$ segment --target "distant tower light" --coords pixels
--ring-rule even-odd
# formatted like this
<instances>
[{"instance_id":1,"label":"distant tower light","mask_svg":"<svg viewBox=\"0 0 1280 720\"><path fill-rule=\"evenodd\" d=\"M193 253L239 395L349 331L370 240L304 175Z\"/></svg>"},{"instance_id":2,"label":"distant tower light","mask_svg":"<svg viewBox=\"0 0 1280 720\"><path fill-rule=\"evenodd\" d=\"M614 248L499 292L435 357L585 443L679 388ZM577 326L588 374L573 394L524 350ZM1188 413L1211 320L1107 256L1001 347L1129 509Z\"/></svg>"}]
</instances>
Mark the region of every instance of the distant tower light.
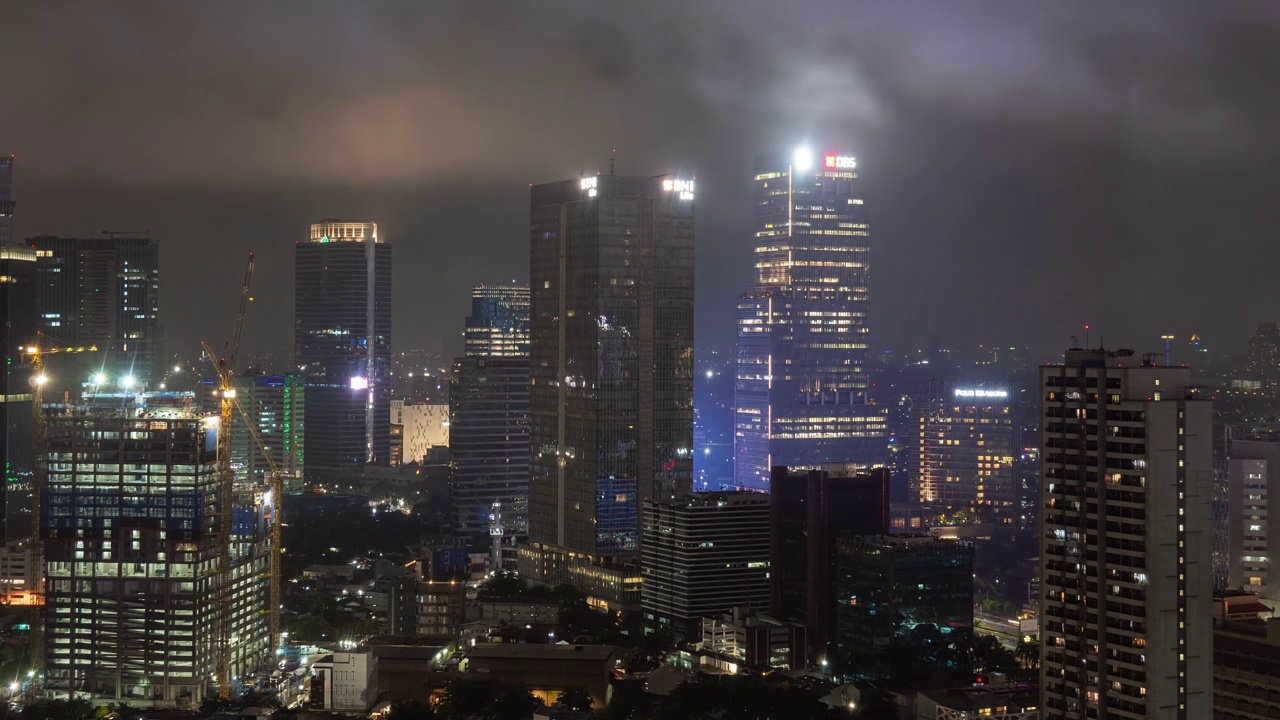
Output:
<instances>
[{"instance_id":1,"label":"distant tower light","mask_svg":"<svg viewBox=\"0 0 1280 720\"><path fill-rule=\"evenodd\" d=\"M810 169L813 164L813 152L806 146L802 146L795 151L793 159L793 165L796 170L803 171Z\"/></svg>"}]
</instances>

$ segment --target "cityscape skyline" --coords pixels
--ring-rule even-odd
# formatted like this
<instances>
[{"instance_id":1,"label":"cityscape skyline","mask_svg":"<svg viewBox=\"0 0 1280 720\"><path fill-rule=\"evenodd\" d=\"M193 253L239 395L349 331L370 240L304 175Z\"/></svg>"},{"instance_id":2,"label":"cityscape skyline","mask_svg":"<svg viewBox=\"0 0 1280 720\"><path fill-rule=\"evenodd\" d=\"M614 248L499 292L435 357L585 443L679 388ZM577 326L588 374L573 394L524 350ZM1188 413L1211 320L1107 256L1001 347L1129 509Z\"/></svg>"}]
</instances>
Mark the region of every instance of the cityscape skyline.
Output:
<instances>
[{"instance_id":1,"label":"cityscape skyline","mask_svg":"<svg viewBox=\"0 0 1280 720\"><path fill-rule=\"evenodd\" d=\"M1280 94L1266 81L1280 10L1012 7L990 15L936 2L909 12L823 0L603 7L564 3L308 4L306 12L259 4L234 17L179 2L154 13L0 2L0 67L15 68L0 118L0 441L6 485L0 496L0 663L11 676L0 697L17 720L142 719L169 707L203 720L320 711L378 720L705 717L1040 720L1280 717L1280 586L1272 572L1270 499L1280 493L1280 287L1271 280L1280 172L1264 159L1280 148Z\"/></svg>"}]
</instances>

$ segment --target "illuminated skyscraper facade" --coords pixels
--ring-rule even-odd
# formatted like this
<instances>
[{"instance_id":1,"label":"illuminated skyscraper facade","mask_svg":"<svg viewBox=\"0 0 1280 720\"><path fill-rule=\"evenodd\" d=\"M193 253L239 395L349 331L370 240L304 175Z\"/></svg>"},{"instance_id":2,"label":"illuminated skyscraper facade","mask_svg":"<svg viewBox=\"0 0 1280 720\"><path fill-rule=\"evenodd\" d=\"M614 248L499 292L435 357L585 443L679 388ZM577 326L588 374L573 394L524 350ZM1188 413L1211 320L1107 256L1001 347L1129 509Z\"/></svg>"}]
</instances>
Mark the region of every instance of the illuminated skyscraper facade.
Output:
<instances>
[{"instance_id":1,"label":"illuminated skyscraper facade","mask_svg":"<svg viewBox=\"0 0 1280 720\"><path fill-rule=\"evenodd\" d=\"M868 298L869 219L854 158L836 154L814 157L803 149L791 157L757 157L755 179L755 253L756 285L741 296L738 308L738 336L735 395L735 483L743 488L767 489L771 465L803 466L830 461L869 464L882 459L886 429L885 413L869 403L867 302Z\"/></svg>"},{"instance_id":2,"label":"illuminated skyscraper facade","mask_svg":"<svg viewBox=\"0 0 1280 720\"><path fill-rule=\"evenodd\" d=\"M85 395L83 404L65 407L48 419L48 483L42 495L40 529L46 562L44 658L47 689L57 696L91 697L105 701L127 700L139 706L200 706L215 668L221 552L218 526L223 513L231 513L230 604L224 617L230 624L231 674L240 677L266 663L270 651L268 514L272 511L260 489L238 489L231 499L219 494L216 460L217 418L192 411L193 393Z\"/></svg>"},{"instance_id":3,"label":"illuminated skyscraper facade","mask_svg":"<svg viewBox=\"0 0 1280 720\"><path fill-rule=\"evenodd\" d=\"M611 558L634 557L639 549L640 509L644 500L669 498L690 489L692 460L694 181L669 177L630 177L601 175L535 186L531 194L531 421L530 544L538 559L521 558L523 568L542 581L577 581L561 572L563 558L590 565Z\"/></svg>"},{"instance_id":4,"label":"illuminated skyscraper facade","mask_svg":"<svg viewBox=\"0 0 1280 720\"><path fill-rule=\"evenodd\" d=\"M1016 426L1009 390L1000 388L955 387L949 391L950 397L920 401L924 408L916 417L913 432L903 440L916 444L915 467L909 468L913 490L920 504L943 514L976 513L985 520L1001 526L1014 526L1019 513L1013 470Z\"/></svg>"},{"instance_id":5,"label":"illuminated skyscraper facade","mask_svg":"<svg viewBox=\"0 0 1280 720\"><path fill-rule=\"evenodd\" d=\"M472 289L472 313L466 320L465 337L465 354L469 357L529 357L530 290L528 286L481 286Z\"/></svg>"},{"instance_id":6,"label":"illuminated skyscraper facade","mask_svg":"<svg viewBox=\"0 0 1280 720\"><path fill-rule=\"evenodd\" d=\"M306 379L305 406L306 475L312 479L358 471L363 464L388 464L390 460L391 284L391 245L379 236L376 223L328 220L312 225L309 239L295 245L295 360Z\"/></svg>"}]
</instances>

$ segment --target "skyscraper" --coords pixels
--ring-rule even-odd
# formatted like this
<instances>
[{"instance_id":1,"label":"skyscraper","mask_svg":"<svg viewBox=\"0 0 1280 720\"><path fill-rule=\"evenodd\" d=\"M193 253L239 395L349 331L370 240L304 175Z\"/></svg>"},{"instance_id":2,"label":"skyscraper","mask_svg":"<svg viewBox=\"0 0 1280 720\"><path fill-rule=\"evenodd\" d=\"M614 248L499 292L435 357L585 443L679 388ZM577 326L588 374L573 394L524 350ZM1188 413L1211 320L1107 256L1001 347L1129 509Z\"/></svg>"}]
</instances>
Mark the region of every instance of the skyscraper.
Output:
<instances>
[{"instance_id":1,"label":"skyscraper","mask_svg":"<svg viewBox=\"0 0 1280 720\"><path fill-rule=\"evenodd\" d=\"M269 551L265 507L254 493L236 493L235 498L219 497L216 462L217 418L192 412L192 393L87 395L82 403L48 417L49 468L39 521L46 559L44 656L47 688L54 693L143 703L200 705L214 669L220 592L218 517L230 511L232 520L229 624L232 675L243 676L268 661Z\"/></svg>"},{"instance_id":2,"label":"skyscraper","mask_svg":"<svg viewBox=\"0 0 1280 720\"><path fill-rule=\"evenodd\" d=\"M962 386L951 389L949 398L922 402L926 410L918 415L916 429L907 439L917 445L912 479L918 502L934 511L951 514L961 511L980 515L983 520L1013 529L1019 514L1013 471L1016 427L1008 389Z\"/></svg>"},{"instance_id":3,"label":"skyscraper","mask_svg":"<svg viewBox=\"0 0 1280 720\"><path fill-rule=\"evenodd\" d=\"M1269 378L1280 372L1280 326L1273 322L1258 323L1253 335L1249 338L1247 360L1250 371L1265 378Z\"/></svg>"},{"instance_id":4,"label":"skyscraper","mask_svg":"<svg viewBox=\"0 0 1280 720\"><path fill-rule=\"evenodd\" d=\"M1213 713L1211 460L1212 406L1191 384L1191 368L1159 366L1134 359L1132 351L1070 349L1065 364L1041 367L1041 531L1040 535L1041 717L1047 720L1062 718L1209 718Z\"/></svg>"},{"instance_id":5,"label":"skyscraper","mask_svg":"<svg viewBox=\"0 0 1280 720\"><path fill-rule=\"evenodd\" d=\"M238 401L255 424L259 435L276 465L285 476L286 485L303 477L305 464L305 382L300 374L282 375L253 375L234 378ZM270 486L269 466L245 422L235 422L232 427L232 467L238 477L246 478L254 487Z\"/></svg>"},{"instance_id":6,"label":"skyscraper","mask_svg":"<svg viewBox=\"0 0 1280 720\"><path fill-rule=\"evenodd\" d=\"M835 546L838 538L851 535L881 535L889 531L889 470L880 467L859 475L853 466L832 463L819 469L775 467L772 471L770 499L771 543L770 561L771 577L770 603L773 614L780 618L804 621L808 625L809 660L816 663L822 660L835 637Z\"/></svg>"},{"instance_id":7,"label":"skyscraper","mask_svg":"<svg viewBox=\"0 0 1280 720\"><path fill-rule=\"evenodd\" d=\"M472 290L472 311L465 325L465 357L455 359L449 392L449 445L451 457L450 501L455 529L471 534L489 533L495 537L523 537L527 534L529 477L529 350L530 294L528 286L481 286Z\"/></svg>"},{"instance_id":8,"label":"skyscraper","mask_svg":"<svg viewBox=\"0 0 1280 720\"><path fill-rule=\"evenodd\" d=\"M830 152L817 160L804 148L791 157L757 157L755 180L755 285L741 296L738 307L738 334L735 393L735 483L741 487L767 490L771 466L810 465L826 461L871 464L883 458L886 430L885 413L869 403L867 377L869 230L868 213L854 158Z\"/></svg>"},{"instance_id":9,"label":"skyscraper","mask_svg":"<svg viewBox=\"0 0 1280 720\"><path fill-rule=\"evenodd\" d=\"M295 361L306 378L306 475L313 480L350 472L359 472L364 464L388 464L390 460L391 284L392 247L378 233L377 223L324 220L311 226L310 238L295 245Z\"/></svg>"},{"instance_id":10,"label":"skyscraper","mask_svg":"<svg viewBox=\"0 0 1280 720\"><path fill-rule=\"evenodd\" d=\"M470 357L529 357L530 290L528 286L491 286L481 285L472 289L472 313L466 320L465 337L465 356Z\"/></svg>"},{"instance_id":11,"label":"skyscraper","mask_svg":"<svg viewBox=\"0 0 1280 720\"><path fill-rule=\"evenodd\" d=\"M1226 588L1253 592L1269 601L1280 601L1280 577L1273 577L1271 567L1275 562L1269 549L1271 537L1280 537L1280 513L1269 512L1270 489L1275 487L1280 494L1280 428L1272 426L1229 426L1224 427L1226 504L1226 513L1220 526L1215 522L1215 530L1225 533Z\"/></svg>"},{"instance_id":12,"label":"skyscraper","mask_svg":"<svg viewBox=\"0 0 1280 720\"><path fill-rule=\"evenodd\" d=\"M680 638L700 638L701 619L741 609L765 611L769 604L770 505L768 495L752 492L693 493L677 499L652 500L644 502L644 527L642 605L645 625L671 631Z\"/></svg>"},{"instance_id":13,"label":"skyscraper","mask_svg":"<svg viewBox=\"0 0 1280 720\"><path fill-rule=\"evenodd\" d=\"M6 157L0 156L0 245L6 245L12 242L12 222L16 203L12 197L12 176L14 161L14 155Z\"/></svg>"},{"instance_id":14,"label":"skyscraper","mask_svg":"<svg viewBox=\"0 0 1280 720\"><path fill-rule=\"evenodd\" d=\"M966 543L923 535L897 536L869 535L844 537L836 540L834 581L836 626L832 663L845 674L861 678L908 680L948 670L948 662L957 662L945 652L947 635L968 636L973 630L974 591L973 572L974 547Z\"/></svg>"},{"instance_id":15,"label":"skyscraper","mask_svg":"<svg viewBox=\"0 0 1280 720\"><path fill-rule=\"evenodd\" d=\"M484 534L500 530L489 526L494 503L499 503L502 522L501 535L524 536L527 530L529 476L529 365L527 357L464 357L455 360L449 401L450 505L455 529L468 534Z\"/></svg>"},{"instance_id":16,"label":"skyscraper","mask_svg":"<svg viewBox=\"0 0 1280 720\"><path fill-rule=\"evenodd\" d=\"M52 396L70 390L74 396L99 373L114 385L124 378L131 378L139 386L157 387L164 372L163 331L159 321L159 242L153 238L114 235L98 238L66 238L40 235L27 241L37 251L39 330L56 346L98 346L98 354L50 356L50 383L44 392Z\"/></svg>"},{"instance_id":17,"label":"skyscraper","mask_svg":"<svg viewBox=\"0 0 1280 720\"><path fill-rule=\"evenodd\" d=\"M641 502L686 493L691 486L692 446L694 180L670 176L636 177L601 175L535 186L531 192L531 441L530 544L521 566L543 582L572 581L569 565L606 565L638 553Z\"/></svg>"},{"instance_id":18,"label":"skyscraper","mask_svg":"<svg viewBox=\"0 0 1280 720\"><path fill-rule=\"evenodd\" d=\"M0 448L0 457L4 463L4 491L0 496L3 507L3 540L10 541L29 536L32 530L29 502L33 475L33 441L32 430L34 397L30 367L21 349L36 340L37 309L35 304L36 252L27 247L0 244L0 349L4 354L5 372L0 373Z\"/></svg>"}]
</instances>

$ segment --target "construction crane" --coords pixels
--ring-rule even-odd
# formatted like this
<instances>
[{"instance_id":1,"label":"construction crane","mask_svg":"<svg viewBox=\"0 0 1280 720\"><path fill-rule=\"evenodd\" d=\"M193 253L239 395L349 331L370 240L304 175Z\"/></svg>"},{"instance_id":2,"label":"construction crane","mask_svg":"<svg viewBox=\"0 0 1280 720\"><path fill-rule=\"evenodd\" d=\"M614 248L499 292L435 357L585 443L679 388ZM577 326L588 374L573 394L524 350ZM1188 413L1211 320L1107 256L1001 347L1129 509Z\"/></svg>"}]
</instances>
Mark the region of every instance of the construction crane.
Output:
<instances>
[{"instance_id":1,"label":"construction crane","mask_svg":"<svg viewBox=\"0 0 1280 720\"><path fill-rule=\"evenodd\" d=\"M254 253L249 253L243 281L238 315L233 338L219 358L206 343L202 343L205 354L214 365L219 378L220 420L216 442L219 497L218 549L219 553L218 586L216 591L215 632L215 679L220 700L229 700L231 696L231 662L232 596L231 547L234 480L231 464L231 427L236 397L236 391L233 382L236 361L249 299L249 289L254 267Z\"/></svg>"},{"instance_id":2,"label":"construction crane","mask_svg":"<svg viewBox=\"0 0 1280 720\"><path fill-rule=\"evenodd\" d=\"M47 480L47 439L46 420L43 410L43 388L48 379L44 369L44 356L48 354L67 353L98 352L98 346L42 347L48 340L41 334L35 344L21 348L21 354L28 356L32 371L30 380L32 389L32 439L33 449L31 503L31 513L32 521L30 542L31 564L37 569L36 578L43 577L43 548L41 534L41 506L42 496ZM30 649L33 668L41 665L43 658L43 632L45 619L43 613L43 582L36 582L31 589L39 616L33 625Z\"/></svg>"}]
</instances>

